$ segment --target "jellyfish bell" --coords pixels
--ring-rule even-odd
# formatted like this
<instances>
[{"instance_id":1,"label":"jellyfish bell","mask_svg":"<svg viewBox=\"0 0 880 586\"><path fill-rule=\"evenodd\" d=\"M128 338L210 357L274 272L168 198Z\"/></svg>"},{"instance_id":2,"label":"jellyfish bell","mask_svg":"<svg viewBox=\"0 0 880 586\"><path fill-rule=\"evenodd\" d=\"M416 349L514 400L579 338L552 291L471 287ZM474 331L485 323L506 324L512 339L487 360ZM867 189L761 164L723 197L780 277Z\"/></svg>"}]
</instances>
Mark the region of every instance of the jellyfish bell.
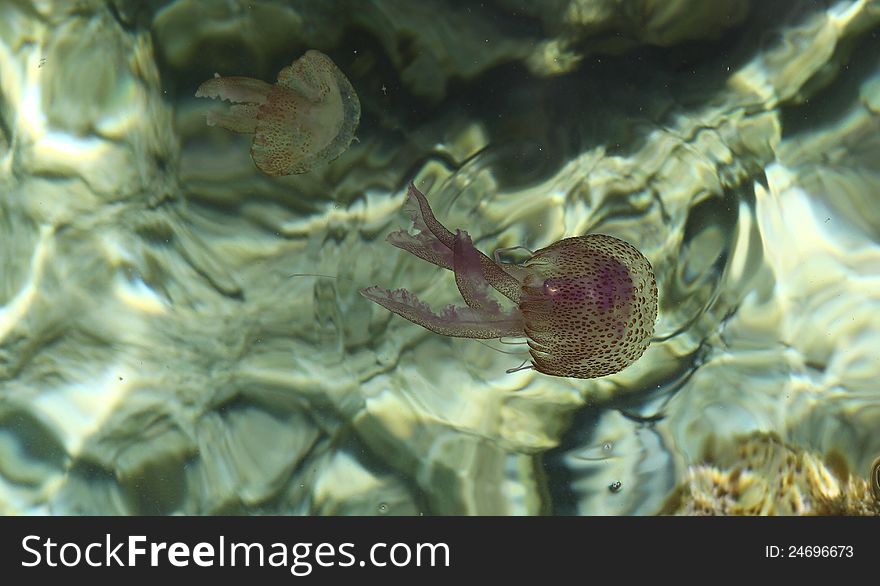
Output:
<instances>
[{"instance_id":1,"label":"jellyfish bell","mask_svg":"<svg viewBox=\"0 0 880 586\"><path fill-rule=\"evenodd\" d=\"M649 345L658 310L656 281L650 262L631 244L608 235L594 234L564 239L534 253L521 265L511 265L491 259L475 248L468 233L458 229L454 235L435 219L425 196L411 184L404 207L412 217L414 232L400 231L389 235L388 242L427 261L452 271L466 307L447 306L439 315L405 288L392 291L373 286L360 291L362 295L400 316L442 335L484 339L518 336L527 337L532 368L548 375L582 378L595 378L619 372L637 360ZM515 307L506 309L487 293L490 286L514 303Z\"/></svg>"},{"instance_id":2,"label":"jellyfish bell","mask_svg":"<svg viewBox=\"0 0 880 586\"><path fill-rule=\"evenodd\" d=\"M522 314L534 364L538 370L547 374L591 378L612 374L621 370L641 356L649 343L657 313L656 286L652 268L646 258L631 244L608 235L592 234L584 236L567 238L537 252L523 265L530 270L523 282L519 308Z\"/></svg>"},{"instance_id":3,"label":"jellyfish bell","mask_svg":"<svg viewBox=\"0 0 880 586\"><path fill-rule=\"evenodd\" d=\"M194 96L224 100L233 103L224 109L207 113L207 124L224 128L238 133L253 134L251 155L257 167L266 175L277 176L305 173L317 165L330 162L346 150L352 141L360 119L360 103L351 83L327 56L317 50L309 50L301 57L280 71L276 84L241 76L216 76L200 85Z\"/></svg>"}]
</instances>

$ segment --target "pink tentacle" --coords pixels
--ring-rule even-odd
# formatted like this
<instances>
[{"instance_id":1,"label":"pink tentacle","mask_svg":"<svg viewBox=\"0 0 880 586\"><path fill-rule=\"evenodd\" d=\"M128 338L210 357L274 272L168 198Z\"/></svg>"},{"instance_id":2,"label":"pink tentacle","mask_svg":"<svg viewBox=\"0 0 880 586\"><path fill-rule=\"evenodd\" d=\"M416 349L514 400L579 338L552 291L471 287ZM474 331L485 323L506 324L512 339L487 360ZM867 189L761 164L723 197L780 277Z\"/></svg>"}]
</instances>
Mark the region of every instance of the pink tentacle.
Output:
<instances>
[{"instance_id":1,"label":"pink tentacle","mask_svg":"<svg viewBox=\"0 0 880 586\"><path fill-rule=\"evenodd\" d=\"M420 232L416 235L404 232L397 232L388 237L388 241L394 245L409 251L417 256L444 268L453 269L452 254L455 244L455 236L436 219L425 196L411 183L408 190L405 208L410 214L413 221L413 227ZM505 296L517 303L520 296L520 282L513 276L507 273L491 259L480 251L475 249L478 256L480 267L486 282ZM443 252L441 246L450 252Z\"/></svg>"},{"instance_id":2,"label":"pink tentacle","mask_svg":"<svg viewBox=\"0 0 880 586\"><path fill-rule=\"evenodd\" d=\"M434 234L425 223L418 199L412 194L415 188L411 185L402 209L410 216L412 223L412 228L416 233L401 230L390 234L386 240L393 245L409 252L420 258L443 268L453 270L453 256L452 245L448 246ZM431 219L443 230L445 229L431 215Z\"/></svg>"},{"instance_id":3,"label":"pink tentacle","mask_svg":"<svg viewBox=\"0 0 880 586\"><path fill-rule=\"evenodd\" d=\"M490 316L468 307L456 307L450 304L438 315L430 307L404 288L391 291L374 286L359 291L363 296L408 320L434 332L445 336L481 339L490 339L521 334L524 328L521 313L516 309Z\"/></svg>"},{"instance_id":4,"label":"pink tentacle","mask_svg":"<svg viewBox=\"0 0 880 586\"><path fill-rule=\"evenodd\" d=\"M454 238L453 257L453 265L456 283L461 294L468 306L482 313L490 315L496 315L502 312L501 305L487 294L489 285L484 276L478 250L474 247L469 234L465 231L457 230Z\"/></svg>"}]
</instances>

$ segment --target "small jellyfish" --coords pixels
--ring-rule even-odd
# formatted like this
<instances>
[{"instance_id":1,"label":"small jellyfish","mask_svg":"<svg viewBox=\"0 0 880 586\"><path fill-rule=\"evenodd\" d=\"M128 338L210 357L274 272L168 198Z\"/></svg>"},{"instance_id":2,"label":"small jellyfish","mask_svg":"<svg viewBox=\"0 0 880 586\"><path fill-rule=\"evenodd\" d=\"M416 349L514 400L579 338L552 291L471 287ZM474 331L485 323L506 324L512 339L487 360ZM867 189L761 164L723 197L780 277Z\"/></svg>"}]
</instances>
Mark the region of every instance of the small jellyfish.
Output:
<instances>
[{"instance_id":1,"label":"small jellyfish","mask_svg":"<svg viewBox=\"0 0 880 586\"><path fill-rule=\"evenodd\" d=\"M532 368L548 375L582 378L595 378L619 372L639 358L650 343L658 308L655 276L648 260L631 244L608 235L592 234L564 239L534 253L521 265L502 263L497 253L494 261L475 248L468 233L457 229L455 235L436 220L424 195L411 183L404 208L411 216L416 233L401 231L388 235L390 243L436 265L454 272L456 284L467 307L449 306L438 314L406 289L387 290L375 286L361 290L362 295L391 311L427 329L446 336L485 339L513 336L527 337ZM515 307L505 309L487 293L490 286L514 303Z\"/></svg>"},{"instance_id":2,"label":"small jellyfish","mask_svg":"<svg viewBox=\"0 0 880 586\"><path fill-rule=\"evenodd\" d=\"M251 150L252 160L262 172L273 177L309 172L315 165L332 161L347 149L354 137L360 119L360 103L351 83L327 56L317 50L311 50L279 72L277 83L273 85L257 79L237 76L216 77L201 84L194 96L226 100L234 104L224 109L207 113L207 124L224 128L239 133L254 135Z\"/></svg>"}]
</instances>

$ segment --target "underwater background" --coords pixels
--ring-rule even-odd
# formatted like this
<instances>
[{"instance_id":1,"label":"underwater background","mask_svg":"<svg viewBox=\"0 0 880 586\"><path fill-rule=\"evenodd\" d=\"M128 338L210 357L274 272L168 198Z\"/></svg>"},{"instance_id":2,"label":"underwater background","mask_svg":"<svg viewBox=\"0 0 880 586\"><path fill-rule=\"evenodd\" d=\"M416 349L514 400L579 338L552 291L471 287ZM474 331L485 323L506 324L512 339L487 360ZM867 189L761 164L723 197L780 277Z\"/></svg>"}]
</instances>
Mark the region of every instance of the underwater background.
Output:
<instances>
[{"instance_id":1,"label":"underwater background","mask_svg":"<svg viewBox=\"0 0 880 586\"><path fill-rule=\"evenodd\" d=\"M4 514L550 514L573 515L878 513L880 488L867 479L880 443L880 1L618 0L376 0L248 1L0 0L0 511ZM650 260L657 277L659 312L652 343L638 361L618 374L592 380L552 377L530 370L505 373L523 361L521 345L436 336L357 294L374 283L405 286L436 307L456 300L453 275L387 245L385 235L409 224L401 208L409 181L415 181L447 227L467 229L479 250L523 246L534 251L569 236L606 232L630 242ZM311 48L327 54L352 83L363 109L356 140L338 159L304 174L277 178L262 175L249 156L249 139L204 124L209 101L194 98L197 86L217 73L273 81L278 71Z\"/></svg>"}]
</instances>

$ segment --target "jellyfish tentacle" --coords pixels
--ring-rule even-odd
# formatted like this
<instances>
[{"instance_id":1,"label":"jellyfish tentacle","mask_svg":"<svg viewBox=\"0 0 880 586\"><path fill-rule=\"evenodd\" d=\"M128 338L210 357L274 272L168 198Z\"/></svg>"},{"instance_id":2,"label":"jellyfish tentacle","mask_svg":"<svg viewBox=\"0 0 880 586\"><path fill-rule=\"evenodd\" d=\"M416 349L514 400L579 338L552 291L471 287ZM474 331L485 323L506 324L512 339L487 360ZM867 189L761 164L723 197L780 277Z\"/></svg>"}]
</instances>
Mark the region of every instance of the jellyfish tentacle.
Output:
<instances>
[{"instance_id":1,"label":"jellyfish tentacle","mask_svg":"<svg viewBox=\"0 0 880 586\"><path fill-rule=\"evenodd\" d=\"M214 98L236 103L245 103L262 104L266 102L273 86L261 80L239 76L218 76L202 83L197 89L194 97Z\"/></svg>"},{"instance_id":2,"label":"jellyfish tentacle","mask_svg":"<svg viewBox=\"0 0 880 586\"><path fill-rule=\"evenodd\" d=\"M425 303L405 289L388 290L373 286L359 291L363 296L408 320L436 333L447 336L477 339L490 339L514 335L523 330L522 318L517 309L491 316L476 311L468 307L457 307L449 304L440 314L436 313Z\"/></svg>"},{"instance_id":3,"label":"jellyfish tentacle","mask_svg":"<svg viewBox=\"0 0 880 586\"><path fill-rule=\"evenodd\" d=\"M414 219L414 227L420 229L423 224L436 239L452 252L455 238L452 233L436 219L425 196L411 183L409 187L407 197L415 200L417 207L413 206L412 211L417 214L417 219ZM485 254L477 250L479 261L485 280L495 289L514 302L518 302L520 295L520 282L513 276L504 270ZM445 268L452 270L452 266L441 265ZM413 253L422 258L426 258L417 253Z\"/></svg>"},{"instance_id":4,"label":"jellyfish tentacle","mask_svg":"<svg viewBox=\"0 0 880 586\"><path fill-rule=\"evenodd\" d=\"M266 102L272 86L260 80L237 76L216 77L201 84L197 90L195 96L205 98L212 98L230 102L234 104L212 110L207 113L206 120L208 126L218 126L234 132L245 134L252 134L256 131L257 117L260 106Z\"/></svg>"},{"instance_id":5,"label":"jellyfish tentacle","mask_svg":"<svg viewBox=\"0 0 880 586\"><path fill-rule=\"evenodd\" d=\"M206 122L208 126L217 126L241 134L254 134L256 130L257 124L256 115L260 106L253 104L237 104L227 108L209 111L206 116Z\"/></svg>"},{"instance_id":6,"label":"jellyfish tentacle","mask_svg":"<svg viewBox=\"0 0 880 586\"><path fill-rule=\"evenodd\" d=\"M412 229L416 231L416 234L403 230L397 231L388 235L386 239L389 243L431 263L449 270L453 270L453 253L452 246L448 246L429 229L425 222L417 199L413 194L414 187L410 186L402 209L410 216L412 223Z\"/></svg>"},{"instance_id":7,"label":"jellyfish tentacle","mask_svg":"<svg viewBox=\"0 0 880 586\"><path fill-rule=\"evenodd\" d=\"M524 360L519 366L511 368L506 370L506 374L512 374L524 370L534 370L535 366L528 360Z\"/></svg>"},{"instance_id":8,"label":"jellyfish tentacle","mask_svg":"<svg viewBox=\"0 0 880 586\"><path fill-rule=\"evenodd\" d=\"M449 270L453 270L453 255L452 250L448 249L435 239L422 233L416 235L401 230L388 235L386 241L396 247L403 249L420 258L438 266Z\"/></svg>"},{"instance_id":9,"label":"jellyfish tentacle","mask_svg":"<svg viewBox=\"0 0 880 586\"><path fill-rule=\"evenodd\" d=\"M414 210L418 215L418 222L428 228L432 234L448 248L451 250L454 245L454 235L437 220L432 211L427 199L422 192L415 187L414 183L410 183L408 189L407 196L413 198L418 208Z\"/></svg>"},{"instance_id":10,"label":"jellyfish tentacle","mask_svg":"<svg viewBox=\"0 0 880 586\"><path fill-rule=\"evenodd\" d=\"M473 245L472 239L466 231L457 230L454 238L453 257L453 265L456 283L464 301L474 310L490 315L499 314L502 310L500 304L488 295L489 285L484 276L479 258L479 253Z\"/></svg>"}]
</instances>

